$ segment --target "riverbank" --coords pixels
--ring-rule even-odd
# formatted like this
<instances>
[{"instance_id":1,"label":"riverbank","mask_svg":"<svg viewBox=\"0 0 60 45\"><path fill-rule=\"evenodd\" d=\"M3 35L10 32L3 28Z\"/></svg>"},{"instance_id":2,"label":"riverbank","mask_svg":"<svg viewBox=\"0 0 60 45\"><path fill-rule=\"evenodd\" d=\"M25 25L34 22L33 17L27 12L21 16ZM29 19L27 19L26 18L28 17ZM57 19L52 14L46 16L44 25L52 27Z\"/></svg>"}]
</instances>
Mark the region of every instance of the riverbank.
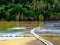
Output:
<instances>
[{"instance_id":1,"label":"riverbank","mask_svg":"<svg viewBox=\"0 0 60 45\"><path fill-rule=\"evenodd\" d=\"M4 40L0 41L0 45L41 45L39 44L44 45L43 43L38 40L34 37L25 37L21 39L11 40Z\"/></svg>"}]
</instances>

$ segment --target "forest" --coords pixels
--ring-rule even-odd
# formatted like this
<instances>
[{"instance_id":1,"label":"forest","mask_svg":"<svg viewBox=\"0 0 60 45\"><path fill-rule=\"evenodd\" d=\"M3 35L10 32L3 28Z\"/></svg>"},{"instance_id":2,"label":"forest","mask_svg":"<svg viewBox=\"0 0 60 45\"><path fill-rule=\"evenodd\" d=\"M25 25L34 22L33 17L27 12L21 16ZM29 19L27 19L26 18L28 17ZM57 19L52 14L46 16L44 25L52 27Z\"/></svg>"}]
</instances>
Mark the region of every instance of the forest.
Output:
<instances>
[{"instance_id":1,"label":"forest","mask_svg":"<svg viewBox=\"0 0 60 45\"><path fill-rule=\"evenodd\" d=\"M0 0L0 21L60 21L60 0Z\"/></svg>"}]
</instances>

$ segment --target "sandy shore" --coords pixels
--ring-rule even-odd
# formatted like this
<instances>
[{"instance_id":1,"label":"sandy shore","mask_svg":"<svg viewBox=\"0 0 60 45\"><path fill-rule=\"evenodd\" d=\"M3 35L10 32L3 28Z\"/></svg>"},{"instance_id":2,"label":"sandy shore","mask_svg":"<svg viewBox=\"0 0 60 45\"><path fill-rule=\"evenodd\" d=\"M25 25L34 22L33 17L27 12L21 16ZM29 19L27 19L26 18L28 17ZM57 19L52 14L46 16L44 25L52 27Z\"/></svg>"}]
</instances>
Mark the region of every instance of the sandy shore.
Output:
<instances>
[{"instance_id":1,"label":"sandy shore","mask_svg":"<svg viewBox=\"0 0 60 45\"><path fill-rule=\"evenodd\" d=\"M4 40L0 41L0 45L45 45L43 43L38 40L34 37L25 37L21 39L11 40Z\"/></svg>"}]
</instances>

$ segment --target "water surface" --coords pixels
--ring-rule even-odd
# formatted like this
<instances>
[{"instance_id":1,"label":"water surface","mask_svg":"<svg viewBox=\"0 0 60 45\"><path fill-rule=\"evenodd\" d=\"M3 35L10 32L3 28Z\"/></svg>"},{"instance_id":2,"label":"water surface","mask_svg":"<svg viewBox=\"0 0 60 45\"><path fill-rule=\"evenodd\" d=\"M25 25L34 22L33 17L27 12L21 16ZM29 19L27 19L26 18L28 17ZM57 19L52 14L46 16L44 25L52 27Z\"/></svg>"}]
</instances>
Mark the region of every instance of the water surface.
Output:
<instances>
[{"instance_id":1,"label":"water surface","mask_svg":"<svg viewBox=\"0 0 60 45\"><path fill-rule=\"evenodd\" d=\"M41 28L45 30L42 30L38 29L37 28L36 33L40 35L45 39L49 41L55 45L60 45L60 22L0 22L0 35L2 33L7 35L10 34L16 34L17 32L17 35L15 35L16 37L23 36L32 36L30 32L31 29L30 28L40 27ZM10 29L15 27L26 27L30 29ZM40 45L39 43L38 45ZM43 45L42 43L41 45ZM54 31L53 32L53 30L54 30ZM47 35L48 34L50 35ZM56 36L56 34L57 34L57 35ZM59 34L59 35L58 36L58 34Z\"/></svg>"}]
</instances>

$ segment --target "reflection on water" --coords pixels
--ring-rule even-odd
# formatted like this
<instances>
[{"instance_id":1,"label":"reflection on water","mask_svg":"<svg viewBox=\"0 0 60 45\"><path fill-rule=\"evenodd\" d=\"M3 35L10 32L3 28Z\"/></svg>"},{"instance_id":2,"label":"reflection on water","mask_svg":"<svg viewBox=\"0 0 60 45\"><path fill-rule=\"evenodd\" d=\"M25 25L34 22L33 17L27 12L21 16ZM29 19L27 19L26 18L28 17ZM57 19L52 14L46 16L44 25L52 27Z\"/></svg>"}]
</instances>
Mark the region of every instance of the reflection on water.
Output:
<instances>
[{"instance_id":1,"label":"reflection on water","mask_svg":"<svg viewBox=\"0 0 60 45\"><path fill-rule=\"evenodd\" d=\"M60 30L60 21L50 21L48 22L44 22L44 28L56 30L56 29Z\"/></svg>"}]
</instances>

